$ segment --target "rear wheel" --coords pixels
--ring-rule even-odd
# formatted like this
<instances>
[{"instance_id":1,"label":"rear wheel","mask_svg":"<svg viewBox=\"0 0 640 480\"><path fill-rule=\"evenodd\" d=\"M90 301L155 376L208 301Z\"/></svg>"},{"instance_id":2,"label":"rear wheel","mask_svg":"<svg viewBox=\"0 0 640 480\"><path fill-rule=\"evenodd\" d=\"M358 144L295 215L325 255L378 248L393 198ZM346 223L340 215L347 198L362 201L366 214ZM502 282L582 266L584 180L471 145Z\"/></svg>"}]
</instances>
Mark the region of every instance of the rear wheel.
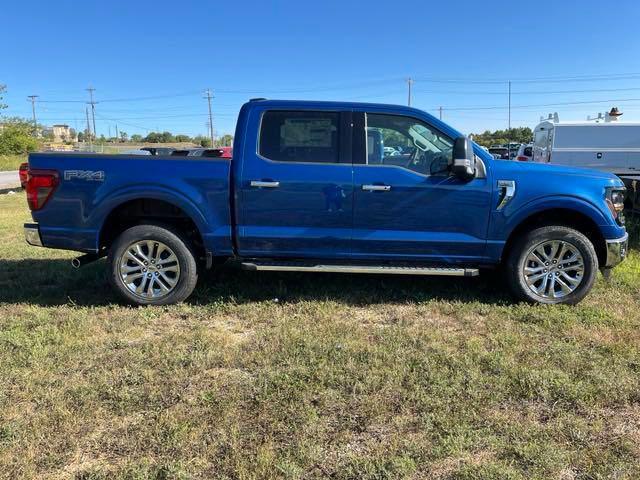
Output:
<instances>
[{"instance_id":1,"label":"rear wheel","mask_svg":"<svg viewBox=\"0 0 640 480\"><path fill-rule=\"evenodd\" d=\"M559 226L548 226L533 230L522 236L515 244L508 257L506 267L507 278L512 291L518 298L533 303L558 304L577 304L590 292L596 277L598 266L597 256L593 245L585 235L573 229Z\"/></svg>"},{"instance_id":2,"label":"rear wheel","mask_svg":"<svg viewBox=\"0 0 640 480\"><path fill-rule=\"evenodd\" d=\"M174 231L157 225L140 225L125 230L114 242L108 255L109 275L110 283L121 296L131 303L139 305L163 305L181 302L191 294L197 282L197 267L194 255L187 241Z\"/></svg>"}]
</instances>

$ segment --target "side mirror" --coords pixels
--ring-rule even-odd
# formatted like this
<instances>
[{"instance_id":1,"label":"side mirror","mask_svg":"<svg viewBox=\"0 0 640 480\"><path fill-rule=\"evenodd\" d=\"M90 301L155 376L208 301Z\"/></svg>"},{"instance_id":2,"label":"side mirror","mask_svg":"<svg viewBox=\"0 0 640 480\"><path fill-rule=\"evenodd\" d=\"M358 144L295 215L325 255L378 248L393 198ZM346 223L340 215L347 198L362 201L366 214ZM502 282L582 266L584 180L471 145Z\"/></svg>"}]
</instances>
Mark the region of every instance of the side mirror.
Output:
<instances>
[{"instance_id":1,"label":"side mirror","mask_svg":"<svg viewBox=\"0 0 640 480\"><path fill-rule=\"evenodd\" d=\"M475 177L476 170L475 159L475 155L473 149L473 144L471 140L464 136L456 138L453 148L453 159L451 167L451 172L456 176L464 180L469 180Z\"/></svg>"}]
</instances>

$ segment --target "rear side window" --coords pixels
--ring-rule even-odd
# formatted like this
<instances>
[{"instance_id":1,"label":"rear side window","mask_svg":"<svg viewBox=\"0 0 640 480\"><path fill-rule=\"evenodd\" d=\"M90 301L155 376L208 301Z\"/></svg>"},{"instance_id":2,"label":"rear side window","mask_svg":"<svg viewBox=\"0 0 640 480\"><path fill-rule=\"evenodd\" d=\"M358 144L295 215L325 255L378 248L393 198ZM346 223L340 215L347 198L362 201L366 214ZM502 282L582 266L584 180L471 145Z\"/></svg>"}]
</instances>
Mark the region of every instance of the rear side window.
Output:
<instances>
[{"instance_id":1,"label":"rear side window","mask_svg":"<svg viewBox=\"0 0 640 480\"><path fill-rule=\"evenodd\" d=\"M335 112L305 111L268 111L263 114L260 133L259 148L260 155L271 160L284 162L339 163L339 113Z\"/></svg>"},{"instance_id":2,"label":"rear side window","mask_svg":"<svg viewBox=\"0 0 640 480\"><path fill-rule=\"evenodd\" d=\"M527 156L531 156L533 155L532 151L532 147L525 147L524 150L524 155Z\"/></svg>"}]
</instances>

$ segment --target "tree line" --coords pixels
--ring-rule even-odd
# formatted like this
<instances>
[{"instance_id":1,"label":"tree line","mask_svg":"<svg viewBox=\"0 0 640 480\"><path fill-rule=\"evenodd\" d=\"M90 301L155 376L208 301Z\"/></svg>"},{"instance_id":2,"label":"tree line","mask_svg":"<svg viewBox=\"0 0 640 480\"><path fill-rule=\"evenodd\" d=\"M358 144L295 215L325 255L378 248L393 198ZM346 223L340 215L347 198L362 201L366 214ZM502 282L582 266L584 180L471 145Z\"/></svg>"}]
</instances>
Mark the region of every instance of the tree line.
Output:
<instances>
[{"instance_id":1,"label":"tree line","mask_svg":"<svg viewBox=\"0 0 640 480\"><path fill-rule=\"evenodd\" d=\"M510 129L491 131L487 130L482 133L472 135L475 142L482 146L489 147L493 145L502 145L510 142L519 143L530 143L533 139L533 131L528 127L519 127Z\"/></svg>"}]
</instances>

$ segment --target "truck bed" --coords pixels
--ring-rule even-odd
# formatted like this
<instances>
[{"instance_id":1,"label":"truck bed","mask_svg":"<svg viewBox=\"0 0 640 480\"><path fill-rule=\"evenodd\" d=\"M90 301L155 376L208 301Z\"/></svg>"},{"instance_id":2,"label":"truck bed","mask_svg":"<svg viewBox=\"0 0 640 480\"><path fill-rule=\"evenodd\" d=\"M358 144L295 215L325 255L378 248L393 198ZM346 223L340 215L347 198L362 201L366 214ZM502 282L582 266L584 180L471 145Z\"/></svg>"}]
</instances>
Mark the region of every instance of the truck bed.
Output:
<instances>
[{"instance_id":1,"label":"truck bed","mask_svg":"<svg viewBox=\"0 0 640 480\"><path fill-rule=\"evenodd\" d=\"M231 253L230 186L230 160L192 157L90 154L77 153L34 153L29 156L30 169L56 170L59 176L59 184L51 198L41 210L31 212L34 219L39 225L44 246L90 252L97 252L99 248L100 233L109 213L119 206L144 199L169 203L181 209L196 225L202 234L203 245L209 250L224 253Z\"/></svg>"}]
</instances>

